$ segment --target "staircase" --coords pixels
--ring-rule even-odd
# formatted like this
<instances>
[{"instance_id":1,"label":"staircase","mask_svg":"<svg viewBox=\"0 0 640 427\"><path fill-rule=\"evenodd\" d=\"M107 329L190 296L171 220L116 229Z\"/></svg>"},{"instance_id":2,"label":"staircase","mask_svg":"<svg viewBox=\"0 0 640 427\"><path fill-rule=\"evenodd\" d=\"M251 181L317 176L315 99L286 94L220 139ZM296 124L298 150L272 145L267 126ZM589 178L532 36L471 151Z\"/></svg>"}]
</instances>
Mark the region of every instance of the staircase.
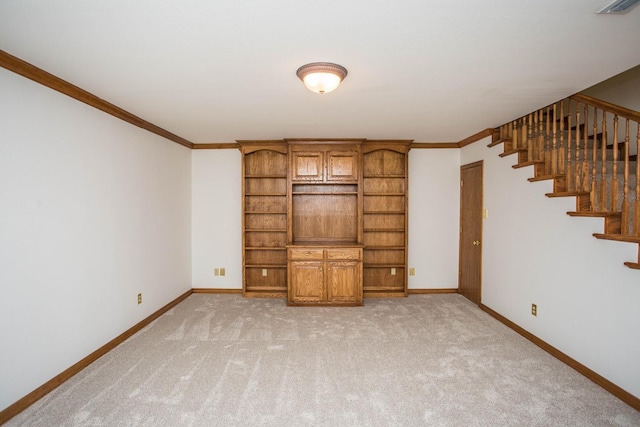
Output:
<instances>
[{"instance_id":1,"label":"staircase","mask_svg":"<svg viewBox=\"0 0 640 427\"><path fill-rule=\"evenodd\" d=\"M534 175L529 181L553 180L553 192L546 197L575 197L577 210L567 213L573 217L598 217L604 220L604 233L594 233L595 238L604 239L638 244L638 260L623 263L630 268L640 270L640 165L636 159L640 150L640 113L583 95L577 94L524 116L495 129L490 147L503 143L502 157L517 155L517 163L514 168L533 166Z\"/></svg>"}]
</instances>

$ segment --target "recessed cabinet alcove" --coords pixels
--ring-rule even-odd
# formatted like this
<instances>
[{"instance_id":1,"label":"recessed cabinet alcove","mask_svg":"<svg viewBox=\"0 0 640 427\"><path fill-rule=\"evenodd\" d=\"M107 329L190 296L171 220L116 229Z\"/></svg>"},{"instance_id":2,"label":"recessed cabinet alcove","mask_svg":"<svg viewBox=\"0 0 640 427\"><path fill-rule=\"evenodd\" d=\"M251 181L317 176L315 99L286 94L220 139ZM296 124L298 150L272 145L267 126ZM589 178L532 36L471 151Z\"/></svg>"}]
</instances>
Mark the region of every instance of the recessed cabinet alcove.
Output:
<instances>
[{"instance_id":1,"label":"recessed cabinet alcove","mask_svg":"<svg viewBox=\"0 0 640 427\"><path fill-rule=\"evenodd\" d=\"M331 139L273 141L239 141L243 157L243 294L248 297L286 297L288 305L362 305L364 297L391 297L406 296L407 222L407 157L410 141L374 141L359 139L335 140Z\"/></svg>"}]
</instances>

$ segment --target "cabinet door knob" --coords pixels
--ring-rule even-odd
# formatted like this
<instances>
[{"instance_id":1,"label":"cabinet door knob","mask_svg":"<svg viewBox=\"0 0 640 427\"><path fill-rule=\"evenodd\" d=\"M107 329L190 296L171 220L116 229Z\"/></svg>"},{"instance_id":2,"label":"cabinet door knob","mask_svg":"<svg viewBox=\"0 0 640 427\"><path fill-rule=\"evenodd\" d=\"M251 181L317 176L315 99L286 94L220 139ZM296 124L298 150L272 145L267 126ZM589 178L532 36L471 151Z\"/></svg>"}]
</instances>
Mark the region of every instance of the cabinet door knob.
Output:
<instances>
[{"instance_id":1,"label":"cabinet door knob","mask_svg":"<svg viewBox=\"0 0 640 427\"><path fill-rule=\"evenodd\" d=\"M305 255L312 255L312 252L311 251L307 251L306 253L305 251Z\"/></svg>"}]
</instances>

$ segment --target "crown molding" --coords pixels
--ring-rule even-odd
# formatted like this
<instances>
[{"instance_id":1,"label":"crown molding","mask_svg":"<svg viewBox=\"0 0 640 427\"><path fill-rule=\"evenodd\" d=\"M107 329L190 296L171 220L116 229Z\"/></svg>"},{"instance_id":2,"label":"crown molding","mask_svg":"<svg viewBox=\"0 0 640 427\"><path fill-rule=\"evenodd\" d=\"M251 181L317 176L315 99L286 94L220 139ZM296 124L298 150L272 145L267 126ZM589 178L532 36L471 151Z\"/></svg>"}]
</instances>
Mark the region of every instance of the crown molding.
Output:
<instances>
[{"instance_id":1,"label":"crown molding","mask_svg":"<svg viewBox=\"0 0 640 427\"><path fill-rule=\"evenodd\" d=\"M193 148L193 143L132 114L125 110L98 97L87 91L18 58L0 49L0 66L8 70L88 105L136 126L186 147Z\"/></svg>"}]
</instances>

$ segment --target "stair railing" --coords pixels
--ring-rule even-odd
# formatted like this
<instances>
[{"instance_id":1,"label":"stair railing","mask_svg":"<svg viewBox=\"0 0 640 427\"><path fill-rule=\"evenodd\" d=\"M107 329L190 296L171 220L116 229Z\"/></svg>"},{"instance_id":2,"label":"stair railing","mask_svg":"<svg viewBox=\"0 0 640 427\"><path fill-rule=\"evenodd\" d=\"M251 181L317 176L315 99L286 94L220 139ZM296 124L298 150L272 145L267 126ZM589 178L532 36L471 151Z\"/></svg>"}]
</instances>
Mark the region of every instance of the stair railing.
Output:
<instances>
[{"instance_id":1,"label":"stair railing","mask_svg":"<svg viewBox=\"0 0 640 427\"><path fill-rule=\"evenodd\" d=\"M499 127L496 132L497 140L505 143L504 152L508 154L519 153L519 165L535 165L535 179L555 179L554 193L582 197L589 202L578 203L579 211L609 218L612 225L605 233L630 236L632 241L640 237L640 163L636 160L640 149L640 113L584 95L577 94L540 109Z\"/></svg>"}]
</instances>

